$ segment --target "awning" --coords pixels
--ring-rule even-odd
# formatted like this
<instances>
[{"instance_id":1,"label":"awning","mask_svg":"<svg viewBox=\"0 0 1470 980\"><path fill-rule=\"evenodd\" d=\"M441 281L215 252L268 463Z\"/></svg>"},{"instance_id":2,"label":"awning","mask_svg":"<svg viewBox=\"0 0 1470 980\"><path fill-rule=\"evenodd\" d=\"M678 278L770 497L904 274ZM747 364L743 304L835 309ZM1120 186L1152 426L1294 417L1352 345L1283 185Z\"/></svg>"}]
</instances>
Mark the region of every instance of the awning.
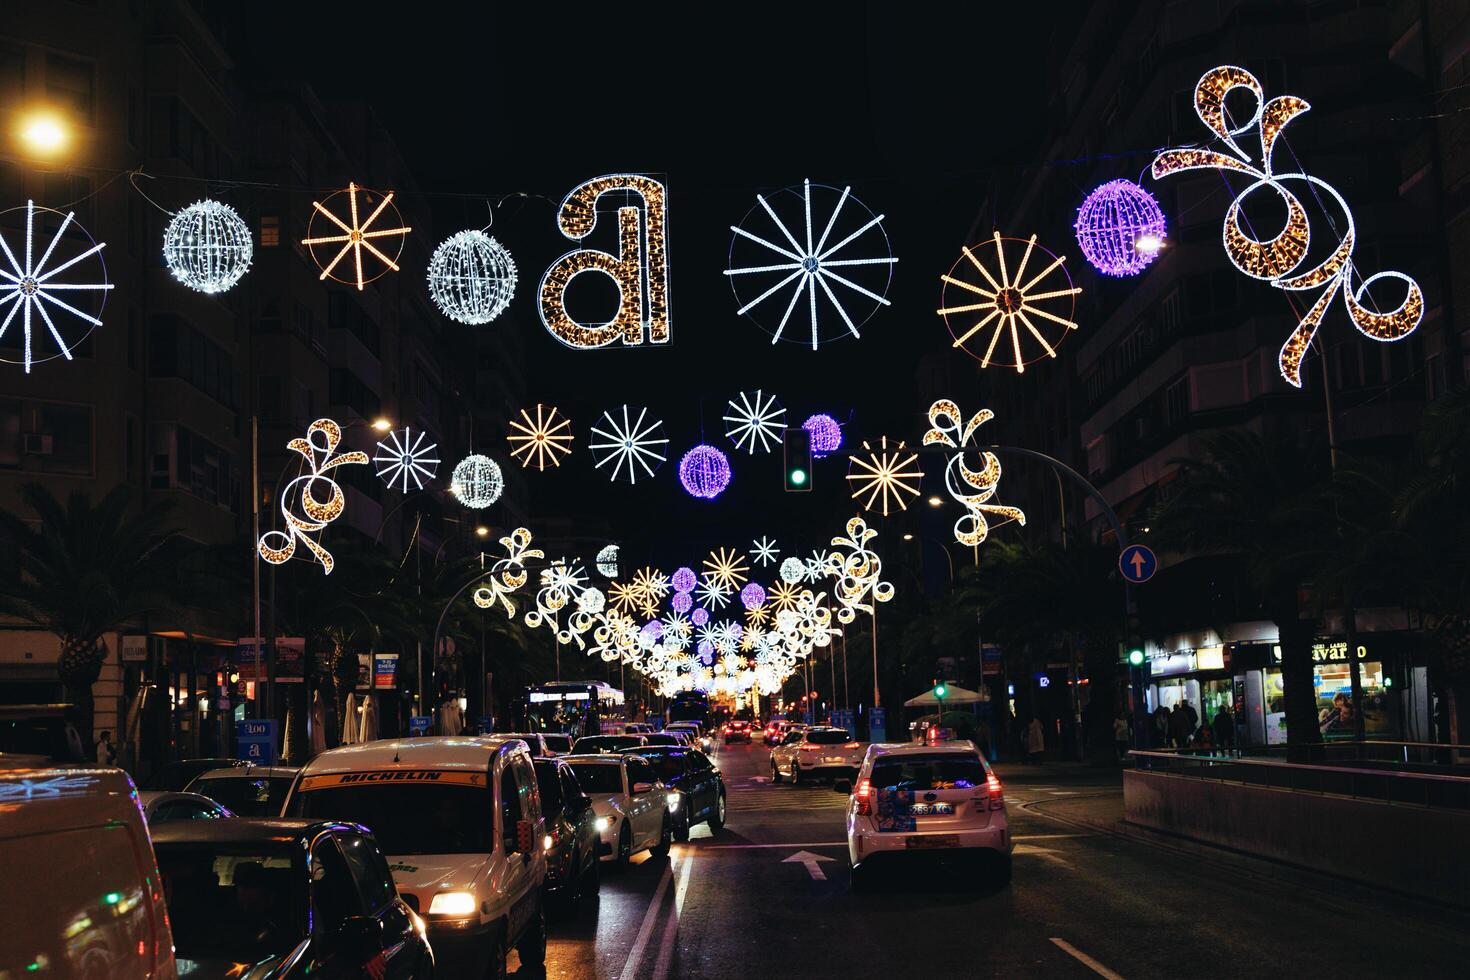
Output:
<instances>
[{"instance_id":1,"label":"awning","mask_svg":"<svg viewBox=\"0 0 1470 980\"><path fill-rule=\"evenodd\" d=\"M987 700L981 694L953 685L946 684L946 694L942 701L943 705L970 704L977 703ZM905 702L905 707L937 707L940 703L940 699L936 698L932 688Z\"/></svg>"}]
</instances>

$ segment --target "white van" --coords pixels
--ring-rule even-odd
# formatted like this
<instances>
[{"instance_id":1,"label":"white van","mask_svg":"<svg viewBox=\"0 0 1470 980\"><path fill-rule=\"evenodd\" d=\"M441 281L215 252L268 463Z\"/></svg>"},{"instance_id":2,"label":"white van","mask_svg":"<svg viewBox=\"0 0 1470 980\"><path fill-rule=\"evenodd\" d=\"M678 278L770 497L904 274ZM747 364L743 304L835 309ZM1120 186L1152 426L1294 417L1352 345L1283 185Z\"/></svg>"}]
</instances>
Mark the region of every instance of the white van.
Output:
<instances>
[{"instance_id":1,"label":"white van","mask_svg":"<svg viewBox=\"0 0 1470 980\"><path fill-rule=\"evenodd\" d=\"M546 867L542 841L545 831L531 755L525 742L515 738L446 736L377 741L326 751L303 767L287 798L282 815L351 821L370 828L390 864L400 896L427 921L430 940L440 972L478 977L504 975L507 951L517 949L523 966L538 971L544 960L546 937L542 898Z\"/></svg>"},{"instance_id":2,"label":"white van","mask_svg":"<svg viewBox=\"0 0 1470 980\"><path fill-rule=\"evenodd\" d=\"M177 977L173 945L149 833L131 780L121 769L23 768L0 770L0 865L7 879L4 926L0 931L0 977L107 977L119 980Z\"/></svg>"}]
</instances>

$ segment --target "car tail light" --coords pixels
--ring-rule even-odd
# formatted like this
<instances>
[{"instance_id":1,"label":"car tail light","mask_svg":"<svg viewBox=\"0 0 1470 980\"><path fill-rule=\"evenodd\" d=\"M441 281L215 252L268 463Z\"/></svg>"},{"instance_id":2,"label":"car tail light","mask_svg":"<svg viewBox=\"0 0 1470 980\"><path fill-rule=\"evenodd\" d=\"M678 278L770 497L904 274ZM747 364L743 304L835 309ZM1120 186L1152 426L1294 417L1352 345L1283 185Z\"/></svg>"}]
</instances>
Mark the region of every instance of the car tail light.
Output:
<instances>
[{"instance_id":1,"label":"car tail light","mask_svg":"<svg viewBox=\"0 0 1470 980\"><path fill-rule=\"evenodd\" d=\"M844 748L849 749L854 749L859 748L861 743L855 741L844 744Z\"/></svg>"},{"instance_id":2,"label":"car tail light","mask_svg":"<svg viewBox=\"0 0 1470 980\"><path fill-rule=\"evenodd\" d=\"M993 771L988 771L986 779L989 796L989 810L995 810L1004 809L1003 785Z\"/></svg>"},{"instance_id":3,"label":"car tail light","mask_svg":"<svg viewBox=\"0 0 1470 980\"><path fill-rule=\"evenodd\" d=\"M799 745L799 750L805 752L817 752L821 751L821 746L807 744Z\"/></svg>"},{"instance_id":4,"label":"car tail light","mask_svg":"<svg viewBox=\"0 0 1470 980\"><path fill-rule=\"evenodd\" d=\"M859 781L854 793L857 805L857 815L868 815L872 813L871 800L871 785L869 779L864 778Z\"/></svg>"}]
</instances>

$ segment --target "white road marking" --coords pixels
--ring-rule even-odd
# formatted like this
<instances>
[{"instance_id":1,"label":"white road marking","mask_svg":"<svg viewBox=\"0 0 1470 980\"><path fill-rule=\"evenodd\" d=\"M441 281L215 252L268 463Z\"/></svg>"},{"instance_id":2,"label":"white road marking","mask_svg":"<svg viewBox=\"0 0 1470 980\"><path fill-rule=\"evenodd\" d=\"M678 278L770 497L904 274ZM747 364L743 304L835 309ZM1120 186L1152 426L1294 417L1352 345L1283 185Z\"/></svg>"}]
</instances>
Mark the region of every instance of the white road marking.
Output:
<instances>
[{"instance_id":1,"label":"white road marking","mask_svg":"<svg viewBox=\"0 0 1470 980\"><path fill-rule=\"evenodd\" d=\"M693 857L684 857L679 863L679 881L675 888L673 905L663 935L653 973L653 980L664 980L668 975L679 927L682 910L694 861Z\"/></svg>"},{"instance_id":2,"label":"white road marking","mask_svg":"<svg viewBox=\"0 0 1470 980\"><path fill-rule=\"evenodd\" d=\"M1122 976L1104 965L1089 955L1079 950L1063 939L1051 936L1050 941L1065 952L1107 980L1125 980Z\"/></svg>"},{"instance_id":3,"label":"white road marking","mask_svg":"<svg viewBox=\"0 0 1470 980\"><path fill-rule=\"evenodd\" d=\"M1012 841L1035 840L1062 839L1080 838L1098 836L1093 834L1037 834L1033 835L1012 835Z\"/></svg>"},{"instance_id":4,"label":"white road marking","mask_svg":"<svg viewBox=\"0 0 1470 980\"><path fill-rule=\"evenodd\" d=\"M835 842L795 843L713 845L699 850L706 851L730 849L772 849L777 848L788 849L792 847L804 848L821 847L847 847L847 841L839 841Z\"/></svg>"},{"instance_id":5,"label":"white road marking","mask_svg":"<svg viewBox=\"0 0 1470 980\"><path fill-rule=\"evenodd\" d=\"M1050 790L1049 794L1054 796L1077 795L1076 791Z\"/></svg>"},{"instance_id":6,"label":"white road marking","mask_svg":"<svg viewBox=\"0 0 1470 980\"><path fill-rule=\"evenodd\" d=\"M781 863L799 863L803 865L813 880L822 881L827 880L825 874L819 866L819 862L831 862L832 858L802 850L784 859Z\"/></svg>"},{"instance_id":7,"label":"white road marking","mask_svg":"<svg viewBox=\"0 0 1470 980\"><path fill-rule=\"evenodd\" d=\"M658 916L663 897L673 876L672 865L666 868L652 899L647 908L641 926L622 969L618 974L619 978L634 978L636 974Z\"/></svg>"}]
</instances>

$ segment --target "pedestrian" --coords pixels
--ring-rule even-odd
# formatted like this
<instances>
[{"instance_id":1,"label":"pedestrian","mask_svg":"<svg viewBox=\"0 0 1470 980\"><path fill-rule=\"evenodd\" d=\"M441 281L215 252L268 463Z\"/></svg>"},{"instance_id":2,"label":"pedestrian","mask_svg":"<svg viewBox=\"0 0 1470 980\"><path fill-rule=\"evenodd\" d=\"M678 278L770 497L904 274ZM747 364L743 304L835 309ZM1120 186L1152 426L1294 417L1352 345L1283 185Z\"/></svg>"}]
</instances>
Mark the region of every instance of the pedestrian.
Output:
<instances>
[{"instance_id":1,"label":"pedestrian","mask_svg":"<svg viewBox=\"0 0 1470 980\"><path fill-rule=\"evenodd\" d=\"M1215 716L1212 723L1214 742L1218 748L1226 748L1233 747L1235 743L1235 725L1233 717L1227 704L1222 703Z\"/></svg>"},{"instance_id":2,"label":"pedestrian","mask_svg":"<svg viewBox=\"0 0 1470 980\"><path fill-rule=\"evenodd\" d=\"M117 755L116 749L112 742L110 730L102 730L99 740L96 744L96 762L102 766L112 767L116 765Z\"/></svg>"},{"instance_id":3,"label":"pedestrian","mask_svg":"<svg viewBox=\"0 0 1470 980\"><path fill-rule=\"evenodd\" d=\"M1190 702L1186 700L1181 703L1182 709L1185 713L1188 719L1189 725L1189 731L1192 732L1198 727L1200 721L1199 714Z\"/></svg>"},{"instance_id":4,"label":"pedestrian","mask_svg":"<svg viewBox=\"0 0 1470 980\"><path fill-rule=\"evenodd\" d=\"M1160 704L1152 714L1154 729L1153 746L1157 748L1166 748L1170 743L1168 719L1169 721L1169 710Z\"/></svg>"},{"instance_id":5,"label":"pedestrian","mask_svg":"<svg viewBox=\"0 0 1470 980\"><path fill-rule=\"evenodd\" d=\"M1168 730L1171 744L1176 748L1184 748L1188 746L1192 729L1188 714L1184 711L1182 703L1176 703L1168 716Z\"/></svg>"},{"instance_id":6,"label":"pedestrian","mask_svg":"<svg viewBox=\"0 0 1470 980\"><path fill-rule=\"evenodd\" d=\"M1126 758L1129 747L1130 735L1129 719L1126 712L1121 712L1113 721L1113 733L1118 761L1123 762Z\"/></svg>"},{"instance_id":7,"label":"pedestrian","mask_svg":"<svg viewBox=\"0 0 1470 980\"><path fill-rule=\"evenodd\" d=\"M1033 764L1041 764L1045 746L1045 738L1043 726L1038 717L1033 717L1026 730L1026 737L1028 760Z\"/></svg>"},{"instance_id":8,"label":"pedestrian","mask_svg":"<svg viewBox=\"0 0 1470 980\"><path fill-rule=\"evenodd\" d=\"M1214 747L1214 741L1211 729L1208 724L1202 724L1199 727L1195 736L1195 743L1198 748L1208 751L1213 751Z\"/></svg>"}]
</instances>

